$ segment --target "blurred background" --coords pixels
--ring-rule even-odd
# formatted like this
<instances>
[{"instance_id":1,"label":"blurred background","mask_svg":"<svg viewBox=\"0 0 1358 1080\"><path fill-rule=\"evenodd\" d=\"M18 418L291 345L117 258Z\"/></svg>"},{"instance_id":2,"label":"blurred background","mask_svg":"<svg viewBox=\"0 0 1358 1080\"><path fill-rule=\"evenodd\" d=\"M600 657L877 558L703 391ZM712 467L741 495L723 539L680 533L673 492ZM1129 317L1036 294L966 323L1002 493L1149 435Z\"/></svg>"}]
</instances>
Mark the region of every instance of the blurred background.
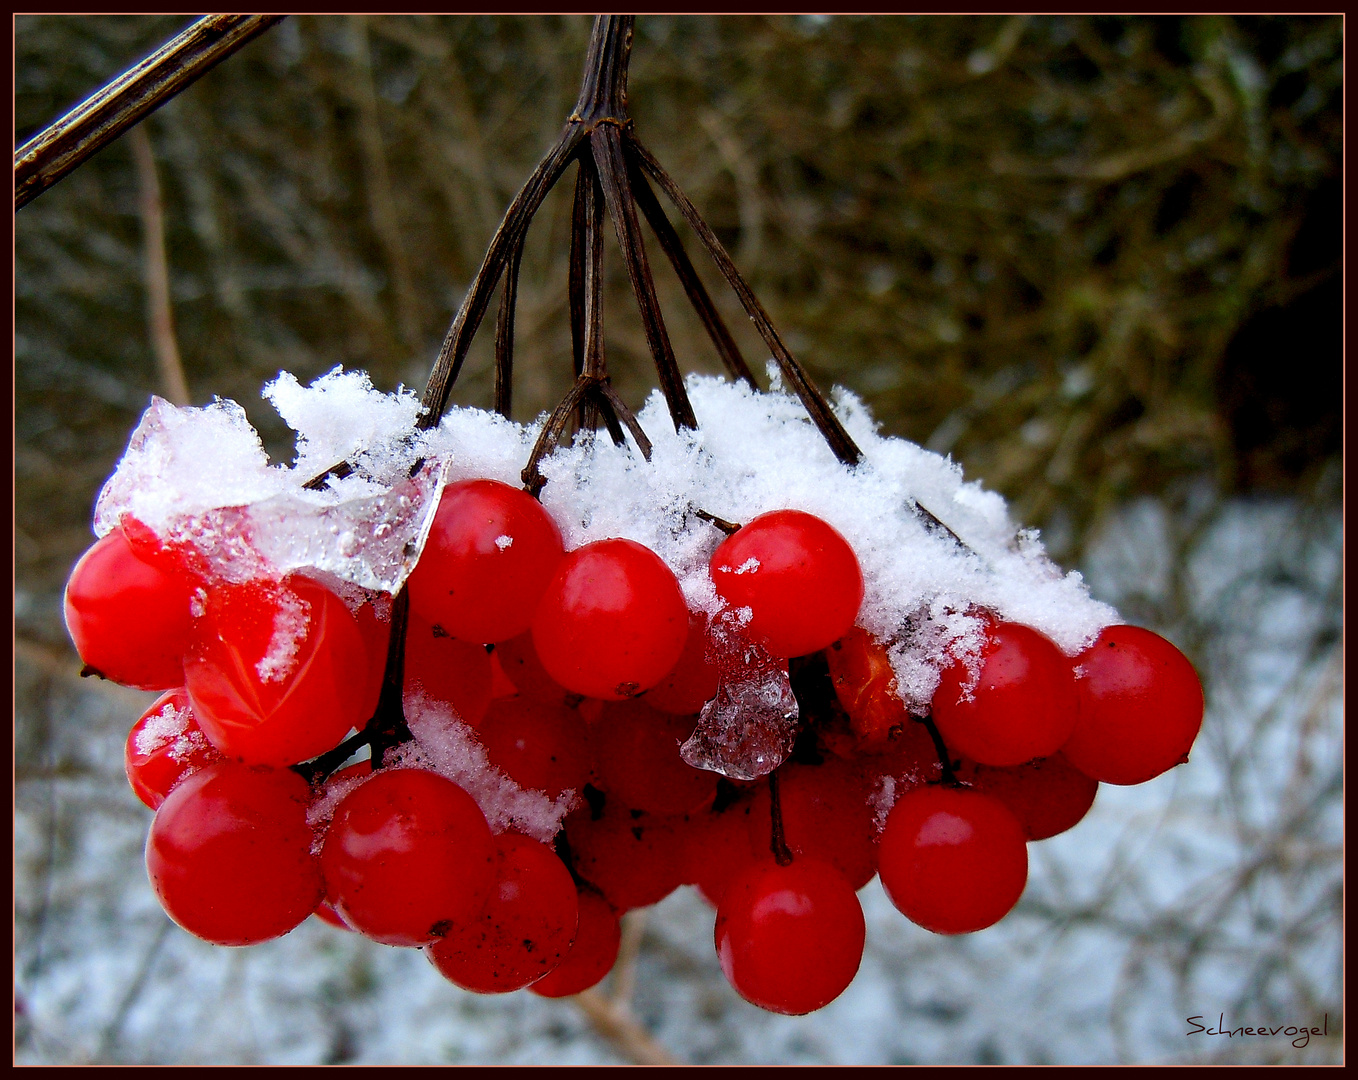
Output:
<instances>
[{"instance_id":1,"label":"blurred background","mask_svg":"<svg viewBox=\"0 0 1358 1080\"><path fill-rule=\"evenodd\" d=\"M286 938L249 950L213 949L170 925L152 898L139 855L150 817L122 778L122 741L151 696L82 680L61 619L61 587L91 535L92 504L151 394L239 400L278 459L291 460L289 434L258 393L283 368L306 382L338 365L369 370L378 387L419 386L506 205L560 129L578 91L588 17L293 16L237 54L16 215L16 1048L21 1063L610 1063L652 1052L703 1064L1339 1061L1342 1042L1342 175L1341 17L639 17L628 94L638 133L720 235L794 352L818 381L860 393L885 429L959 461L1130 621L1165 632L1196 661L1207 688L1207 719L1189 765L1135 789L1104 788L1089 818L1069 834L1033 846L1031 883L1019 909L996 928L964 939L934 937L897 916L874 882L864 892L869 950L855 985L823 1012L799 1020L761 1013L726 987L711 945L711 912L686 888L629 925L629 954L608 1000L633 1026L619 1029L569 1002L471 996L442 981L419 954L370 944L311 920ZM16 17L16 146L191 22L181 15ZM566 279L571 177L537 216L522 263L514 417L526 422L559 400L571 381ZM621 260L607 240L606 337L615 385L635 409L656 384ZM668 326L684 370L718 373L719 361L652 238L647 238ZM157 231L163 232L174 333L186 387L165 381L148 315ZM1286 1039L1191 1037L1188 1016L1245 1024L1329 1025L1301 1049ZM767 353L684 227L688 250L756 372ZM452 401L490 407L491 334L482 330Z\"/></svg>"}]
</instances>

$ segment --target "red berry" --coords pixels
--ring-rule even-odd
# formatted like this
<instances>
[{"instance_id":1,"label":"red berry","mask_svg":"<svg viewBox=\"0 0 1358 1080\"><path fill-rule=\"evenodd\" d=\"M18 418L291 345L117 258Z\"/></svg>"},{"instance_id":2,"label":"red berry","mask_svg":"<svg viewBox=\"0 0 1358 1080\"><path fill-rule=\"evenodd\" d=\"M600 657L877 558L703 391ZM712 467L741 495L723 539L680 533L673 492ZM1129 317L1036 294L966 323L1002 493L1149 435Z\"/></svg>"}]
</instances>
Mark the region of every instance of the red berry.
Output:
<instances>
[{"instance_id":1,"label":"red berry","mask_svg":"<svg viewBox=\"0 0 1358 1080\"><path fill-rule=\"evenodd\" d=\"M321 854L328 894L338 914L350 926L376 941L399 946L424 946L457 927L468 927L479 915L495 880L495 845L485 818L470 795L447 779L426 770L399 768L381 771L344 798L335 810Z\"/></svg>"},{"instance_id":2,"label":"red berry","mask_svg":"<svg viewBox=\"0 0 1358 1080\"><path fill-rule=\"evenodd\" d=\"M355 678L363 688L373 664L356 621L339 597L314 580L294 574L280 583L260 579L242 584L220 584L208 592L207 613L195 622L183 671L196 718L210 741L226 755L253 764L286 765L304 761L336 746L347 733L367 720L365 691L354 692Z\"/></svg>"},{"instance_id":3,"label":"red berry","mask_svg":"<svg viewBox=\"0 0 1358 1080\"><path fill-rule=\"evenodd\" d=\"M640 701L606 704L601 717L591 731L599 787L627 807L658 814L682 814L700 810L711 803L716 793L716 774L691 767L680 756L679 747L693 732L694 720L658 712Z\"/></svg>"},{"instance_id":4,"label":"red berry","mask_svg":"<svg viewBox=\"0 0 1358 1080\"><path fill-rule=\"evenodd\" d=\"M167 690L184 684L183 658L190 631L190 586L185 578L137 557L121 529L114 529L91 547L76 564L66 585L64 606L66 624L83 663L107 679L144 690Z\"/></svg>"},{"instance_id":5,"label":"red berry","mask_svg":"<svg viewBox=\"0 0 1358 1080\"><path fill-rule=\"evenodd\" d=\"M997 767L965 763L958 776L975 789L998 799L1007 806L1019 821L1029 841L1045 839L1070 829L1087 814L1097 794L1098 782L1073 767L1061 753L1017 766Z\"/></svg>"},{"instance_id":6,"label":"red berry","mask_svg":"<svg viewBox=\"0 0 1358 1080\"><path fill-rule=\"evenodd\" d=\"M856 890L867 884L877 870L875 812L868 804L869 789L862 771L849 762L831 758L819 765L786 764L778 772L781 816L785 843L796 857L807 856L835 865ZM754 797L748 824L751 846L769 848L771 834L771 810L768 784L762 784Z\"/></svg>"},{"instance_id":7,"label":"red berry","mask_svg":"<svg viewBox=\"0 0 1358 1080\"><path fill-rule=\"evenodd\" d=\"M542 506L525 492L498 481L483 479L450 484L445 488L422 556L408 583L411 608L427 622L440 625L453 637L476 644L505 641L528 630L535 610L564 553L560 531Z\"/></svg>"},{"instance_id":8,"label":"red berry","mask_svg":"<svg viewBox=\"0 0 1358 1080\"><path fill-rule=\"evenodd\" d=\"M829 646L852 628L864 595L863 578L855 554L845 538L823 520L797 510L780 510L761 515L722 542L712 557L709 570L718 595L732 608L749 607L752 613L746 631L751 640L764 645L773 656L785 658L810 654Z\"/></svg>"},{"instance_id":9,"label":"red berry","mask_svg":"<svg viewBox=\"0 0 1358 1080\"><path fill-rule=\"evenodd\" d=\"M343 920L328 901L322 901L314 913L317 918L330 925L346 931L353 932L351 927Z\"/></svg>"},{"instance_id":10,"label":"red berry","mask_svg":"<svg viewBox=\"0 0 1358 1080\"><path fill-rule=\"evenodd\" d=\"M979 678L973 681L966 665L959 661L943 671L932 701L933 718L949 750L988 765L1010 766L1055 753L1069 738L1075 722L1076 695L1070 660L1042 633L1017 623L997 622L989 625L981 656Z\"/></svg>"},{"instance_id":11,"label":"red berry","mask_svg":"<svg viewBox=\"0 0 1358 1080\"><path fill-rule=\"evenodd\" d=\"M146 847L146 862L151 884L167 914L188 932L219 945L250 945L283 935L310 915L324 897L319 862L311 852L312 833L305 818L310 791L304 779L292 772L219 761L187 777L165 799L152 824Z\"/></svg>"},{"instance_id":12,"label":"red berry","mask_svg":"<svg viewBox=\"0 0 1358 1080\"><path fill-rule=\"evenodd\" d=\"M1188 753L1200 729L1204 710L1202 686L1190 661L1172 644L1154 632L1131 626L1111 626L1102 631L1094 645L1076 658L1078 705L1078 721L1062 752L1078 770L1100 781L1122 785L1142 783L1187 760Z\"/></svg>"},{"instance_id":13,"label":"red berry","mask_svg":"<svg viewBox=\"0 0 1358 1080\"><path fill-rule=\"evenodd\" d=\"M428 949L430 960L446 978L465 989L481 993L506 993L529 985L558 967L566 955L577 932L578 912L576 888L568 870L551 849L536 841L509 832L497 837L497 880L482 915L471 926L451 932Z\"/></svg>"},{"instance_id":14,"label":"red berry","mask_svg":"<svg viewBox=\"0 0 1358 1080\"><path fill-rule=\"evenodd\" d=\"M569 789L580 790L589 780L589 756L586 727L578 712L561 704L554 705L511 697L493 702L478 733L490 761L522 788L541 791L553 800Z\"/></svg>"},{"instance_id":15,"label":"red berry","mask_svg":"<svg viewBox=\"0 0 1358 1080\"><path fill-rule=\"evenodd\" d=\"M369 661L367 673L360 696L363 705L358 713L365 719L370 718L376 711L384 677L391 636L391 626L389 608L385 617L379 616L377 604L370 598L358 607L353 613L366 648Z\"/></svg>"},{"instance_id":16,"label":"red berry","mask_svg":"<svg viewBox=\"0 0 1358 1080\"><path fill-rule=\"evenodd\" d=\"M860 750L871 752L885 748L892 737L914 726L905 704L897 693L897 680L886 647L865 630L855 627L826 651L830 675L840 703L849 717L851 729Z\"/></svg>"},{"instance_id":17,"label":"red berry","mask_svg":"<svg viewBox=\"0 0 1358 1080\"><path fill-rule=\"evenodd\" d=\"M698 713L706 702L716 695L720 676L720 668L707 660L708 634L708 619L704 614L689 612L689 630L683 653L673 670L658 684L645 694L645 701L651 708L677 715L686 716Z\"/></svg>"},{"instance_id":18,"label":"red berry","mask_svg":"<svg viewBox=\"0 0 1358 1080\"><path fill-rule=\"evenodd\" d=\"M151 809L157 809L179 782L187 776L220 760L222 755L208 741L194 719L186 690L182 688L165 693L147 710L132 728L125 745L124 764L129 783L140 800Z\"/></svg>"},{"instance_id":19,"label":"red berry","mask_svg":"<svg viewBox=\"0 0 1358 1080\"><path fill-rule=\"evenodd\" d=\"M688 611L676 578L659 557L639 543L624 539L610 539L591 543L567 555L543 597L533 621L533 640L539 659L551 677L571 692L605 700L630 698L660 682L677 664L688 636Z\"/></svg>"},{"instance_id":20,"label":"red berry","mask_svg":"<svg viewBox=\"0 0 1358 1080\"><path fill-rule=\"evenodd\" d=\"M834 867L811 858L797 858L789 865L768 864L751 867L729 884L719 904L715 928L716 947L724 975L741 996L764 1009L788 1015L801 1015L817 1010L836 998L853 980L861 961L865 938L865 920L853 888Z\"/></svg>"},{"instance_id":21,"label":"red berry","mask_svg":"<svg viewBox=\"0 0 1358 1080\"><path fill-rule=\"evenodd\" d=\"M684 876L684 822L680 819L647 814L608 802L600 818L595 820L588 809L575 812L566 819L566 831L575 870L581 878L598 888L616 910L625 911L657 903L680 885Z\"/></svg>"},{"instance_id":22,"label":"red berry","mask_svg":"<svg viewBox=\"0 0 1358 1080\"><path fill-rule=\"evenodd\" d=\"M491 659L484 646L460 640L448 635L441 626L430 625L412 611L407 626L404 660L404 694L409 695L418 690L430 699L450 706L461 720L474 728L481 724L491 701L493 674Z\"/></svg>"},{"instance_id":23,"label":"red berry","mask_svg":"<svg viewBox=\"0 0 1358 1080\"><path fill-rule=\"evenodd\" d=\"M909 791L898 800L888 817L879 842L879 878L892 903L913 922L938 934L958 934L980 930L997 922L1018 902L1027 881L1027 851L1023 828L1002 802L979 792L932 785Z\"/></svg>"},{"instance_id":24,"label":"red berry","mask_svg":"<svg viewBox=\"0 0 1358 1080\"><path fill-rule=\"evenodd\" d=\"M695 886L702 897L715 908L719 903L729 882L753 864L772 861L766 805L764 816L766 827L762 834L753 837L749 824L755 812L753 800L743 798L718 813L706 812L693 816L685 833L684 865L686 882Z\"/></svg>"},{"instance_id":25,"label":"red berry","mask_svg":"<svg viewBox=\"0 0 1358 1080\"><path fill-rule=\"evenodd\" d=\"M537 654L530 631L513 639L497 644L494 651L500 662L504 673L515 693L524 698L557 704L561 704L569 695L568 691L553 679L543 666Z\"/></svg>"},{"instance_id":26,"label":"red berry","mask_svg":"<svg viewBox=\"0 0 1358 1080\"><path fill-rule=\"evenodd\" d=\"M544 997L557 998L573 995L594 986L606 976L615 963L620 943L620 922L611 905L593 890L583 889L577 893L578 913L578 928L575 939L562 962L553 970L530 986L530 992Z\"/></svg>"}]
</instances>

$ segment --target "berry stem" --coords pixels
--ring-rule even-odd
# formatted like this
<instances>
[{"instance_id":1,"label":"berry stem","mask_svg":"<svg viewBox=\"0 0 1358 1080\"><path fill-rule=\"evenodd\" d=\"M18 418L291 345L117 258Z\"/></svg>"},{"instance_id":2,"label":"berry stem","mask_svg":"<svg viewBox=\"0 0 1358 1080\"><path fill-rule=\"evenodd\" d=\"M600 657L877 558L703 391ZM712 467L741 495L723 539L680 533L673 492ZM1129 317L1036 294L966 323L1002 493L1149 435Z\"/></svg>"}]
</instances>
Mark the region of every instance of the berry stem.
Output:
<instances>
[{"instance_id":1,"label":"berry stem","mask_svg":"<svg viewBox=\"0 0 1358 1080\"><path fill-rule=\"evenodd\" d=\"M382 768L384 754L386 750L411 740L413 736L406 722L403 705L405 644L409 607L408 589L403 587L396 597L392 608L390 641L382 687L377 708L364 730L372 749L373 771Z\"/></svg>"},{"instance_id":2,"label":"berry stem","mask_svg":"<svg viewBox=\"0 0 1358 1080\"><path fill-rule=\"evenodd\" d=\"M957 787L961 786L958 780L946 746L939 731L931 716L914 718L919 722L924 724L930 735L935 747L940 764L943 785L950 787Z\"/></svg>"},{"instance_id":3,"label":"berry stem","mask_svg":"<svg viewBox=\"0 0 1358 1080\"><path fill-rule=\"evenodd\" d=\"M779 770L775 770L769 774L769 783L771 826L771 840L770 847L778 866L789 866L793 860L793 855L786 842L782 817L779 789Z\"/></svg>"}]
</instances>

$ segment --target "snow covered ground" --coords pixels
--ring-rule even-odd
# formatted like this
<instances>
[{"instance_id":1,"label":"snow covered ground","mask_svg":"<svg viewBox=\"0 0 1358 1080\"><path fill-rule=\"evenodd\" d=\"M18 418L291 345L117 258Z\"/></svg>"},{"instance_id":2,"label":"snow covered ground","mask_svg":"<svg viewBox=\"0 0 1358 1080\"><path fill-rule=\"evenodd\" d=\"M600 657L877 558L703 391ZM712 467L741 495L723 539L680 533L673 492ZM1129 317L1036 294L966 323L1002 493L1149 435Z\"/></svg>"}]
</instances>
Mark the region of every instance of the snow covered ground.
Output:
<instances>
[{"instance_id":1,"label":"snow covered ground","mask_svg":"<svg viewBox=\"0 0 1358 1080\"><path fill-rule=\"evenodd\" d=\"M1208 715L1190 763L1138 788L1103 787L1088 818L1068 834L1033 845L1029 887L1017 910L991 930L959 939L935 936L903 920L873 881L863 892L869 943L858 978L836 1002L808 1018L775 1017L743 1002L724 982L712 946L712 914L695 892L683 888L647 914L634 974L631 1011L674 1058L700 1064L1100 1063L1187 1060L1314 1062L1342 1059L1342 804L1341 523L1338 514L1283 502L1219 501L1203 490L1169 507L1150 501L1127 506L1097 537L1083 568L1095 597L1118 606L1127 620L1160 628L1199 661L1207 687ZM280 940L248 949L214 948L170 925L147 885L140 852L151 815L129 791L121 769L126 729L152 696L79 680L55 658L21 651L18 664L16 843L16 1060L21 1064L612 1064L626 1061L621 1045L601 1035L573 1003L519 994L480 998L444 982L419 952L386 948L311 920ZM1214 1031L1221 1013L1227 1026L1326 1026L1328 1034L1312 1037L1191 1035L1190 1016Z\"/></svg>"}]
</instances>

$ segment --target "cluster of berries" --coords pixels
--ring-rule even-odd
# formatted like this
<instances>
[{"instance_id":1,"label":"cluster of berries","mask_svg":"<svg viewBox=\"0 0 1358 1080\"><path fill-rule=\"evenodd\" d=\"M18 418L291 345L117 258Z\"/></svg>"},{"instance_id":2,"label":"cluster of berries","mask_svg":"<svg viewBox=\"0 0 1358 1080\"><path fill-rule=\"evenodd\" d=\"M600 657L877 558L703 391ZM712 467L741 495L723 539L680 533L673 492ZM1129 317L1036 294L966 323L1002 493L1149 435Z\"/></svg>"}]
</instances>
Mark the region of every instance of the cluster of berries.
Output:
<instances>
[{"instance_id":1,"label":"cluster of berries","mask_svg":"<svg viewBox=\"0 0 1358 1080\"><path fill-rule=\"evenodd\" d=\"M711 556L710 575L728 625L689 609L674 574L654 552L628 539L605 539L566 553L558 526L529 494L492 480L470 480L446 487L421 559L408 581L409 610L401 665L388 665L391 597L334 589L306 575L238 582L217 580L191 544L169 545L128 517L78 562L66 590L66 621L87 669L128 686L167 691L138 722L127 739L126 772L137 795L156 812L145 851L150 880L167 913L185 929L216 944L247 945L280 936L312 914L390 945L422 947L449 980L475 991L575 994L604 978L617 956L620 913L657 902L681 884L693 884L716 908L715 943L725 975L744 998L775 1012L803 1014L831 1002L855 976L863 953L864 917L855 892L876 875L904 915L936 933L967 933L994 924L1016 904L1027 879L1027 844L1070 828L1090 809L1099 782L1141 783L1185 759L1202 719L1202 691L1190 663L1160 636L1114 625L1073 660L1035 629L990 619L982 650L943 671L930 718L911 717L897 693L887 644L854 626L865 590L853 549L827 522L795 510L772 511L731 532ZM327 754L373 717L392 674L472 730L492 766L521 789L578 801L551 846L511 830L494 833L473 796L441 773L379 756L328 775L303 763ZM702 711L769 671L795 694L802 726L789 760L763 778L742 781L693 767L680 751ZM729 648L733 625L744 647Z\"/></svg>"}]
</instances>

